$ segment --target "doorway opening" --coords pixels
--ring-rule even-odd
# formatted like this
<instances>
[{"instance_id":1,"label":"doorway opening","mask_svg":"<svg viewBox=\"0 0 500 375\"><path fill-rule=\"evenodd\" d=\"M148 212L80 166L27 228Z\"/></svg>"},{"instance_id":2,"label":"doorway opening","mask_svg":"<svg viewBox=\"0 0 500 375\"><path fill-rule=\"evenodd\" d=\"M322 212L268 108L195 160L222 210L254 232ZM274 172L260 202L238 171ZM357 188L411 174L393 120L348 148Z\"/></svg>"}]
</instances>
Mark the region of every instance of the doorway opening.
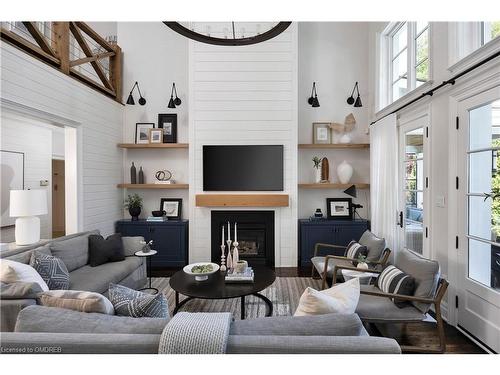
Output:
<instances>
[{"instance_id":1,"label":"doorway opening","mask_svg":"<svg viewBox=\"0 0 500 375\"><path fill-rule=\"evenodd\" d=\"M60 159L52 159L52 239L66 235L65 224L65 161Z\"/></svg>"}]
</instances>

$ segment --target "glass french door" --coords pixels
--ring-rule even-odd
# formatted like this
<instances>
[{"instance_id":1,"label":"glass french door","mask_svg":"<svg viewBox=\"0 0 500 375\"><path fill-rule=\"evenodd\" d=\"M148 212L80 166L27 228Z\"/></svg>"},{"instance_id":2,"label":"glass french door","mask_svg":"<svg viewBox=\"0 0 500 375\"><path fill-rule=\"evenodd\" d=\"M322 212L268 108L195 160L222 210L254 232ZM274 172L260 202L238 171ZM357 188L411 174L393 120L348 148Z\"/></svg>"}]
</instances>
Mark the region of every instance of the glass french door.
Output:
<instances>
[{"instance_id":1,"label":"glass french door","mask_svg":"<svg viewBox=\"0 0 500 375\"><path fill-rule=\"evenodd\" d=\"M500 162L498 155L500 148L500 87L480 94L461 103L459 117L459 143L457 159L459 167L458 185L459 189L458 215L459 221L459 286L457 294L458 301L458 324L496 352L500 351Z\"/></svg>"},{"instance_id":2,"label":"glass french door","mask_svg":"<svg viewBox=\"0 0 500 375\"><path fill-rule=\"evenodd\" d=\"M399 184L400 188L399 201L399 217L398 224L400 228L399 239L399 245L403 248L409 249L420 254L425 254L426 246L426 239L428 235L426 223L425 207L426 201L426 189L428 185L426 158L427 150L427 116L425 116L400 126L399 131L400 144L399 149Z\"/></svg>"}]
</instances>

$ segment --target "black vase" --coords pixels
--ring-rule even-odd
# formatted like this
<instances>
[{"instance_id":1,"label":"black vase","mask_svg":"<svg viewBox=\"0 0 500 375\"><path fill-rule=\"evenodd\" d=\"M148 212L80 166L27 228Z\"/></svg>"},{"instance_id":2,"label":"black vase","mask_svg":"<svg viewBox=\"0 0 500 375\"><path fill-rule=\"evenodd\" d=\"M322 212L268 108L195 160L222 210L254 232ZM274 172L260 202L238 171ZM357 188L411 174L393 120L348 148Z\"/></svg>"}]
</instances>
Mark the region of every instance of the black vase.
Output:
<instances>
[{"instance_id":1,"label":"black vase","mask_svg":"<svg viewBox=\"0 0 500 375\"><path fill-rule=\"evenodd\" d=\"M141 208L139 207L129 207L129 214L131 215L132 219L132 221L137 221L139 216L141 212Z\"/></svg>"}]
</instances>

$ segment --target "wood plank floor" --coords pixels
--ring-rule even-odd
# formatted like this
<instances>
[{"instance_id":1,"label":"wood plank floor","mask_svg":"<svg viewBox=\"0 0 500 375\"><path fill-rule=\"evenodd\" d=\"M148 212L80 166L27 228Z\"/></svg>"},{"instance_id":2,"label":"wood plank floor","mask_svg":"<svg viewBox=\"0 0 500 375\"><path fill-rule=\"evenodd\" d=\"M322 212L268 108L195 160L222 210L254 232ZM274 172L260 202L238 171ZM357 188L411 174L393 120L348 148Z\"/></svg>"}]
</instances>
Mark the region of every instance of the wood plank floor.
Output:
<instances>
[{"instance_id":1,"label":"wood plank floor","mask_svg":"<svg viewBox=\"0 0 500 375\"><path fill-rule=\"evenodd\" d=\"M438 341L436 335L435 325L431 323L411 323L413 324L401 325L371 325L366 327L370 335L392 337L396 339L401 345L422 346L431 346L436 345ZM446 351L447 354L479 354L487 353L454 327L445 323L445 332L447 340ZM276 275L279 277L311 277L311 268L306 268L288 267L286 268L276 268ZM168 277L180 269L178 268L168 268L170 269L153 270L152 275L155 277Z\"/></svg>"}]
</instances>

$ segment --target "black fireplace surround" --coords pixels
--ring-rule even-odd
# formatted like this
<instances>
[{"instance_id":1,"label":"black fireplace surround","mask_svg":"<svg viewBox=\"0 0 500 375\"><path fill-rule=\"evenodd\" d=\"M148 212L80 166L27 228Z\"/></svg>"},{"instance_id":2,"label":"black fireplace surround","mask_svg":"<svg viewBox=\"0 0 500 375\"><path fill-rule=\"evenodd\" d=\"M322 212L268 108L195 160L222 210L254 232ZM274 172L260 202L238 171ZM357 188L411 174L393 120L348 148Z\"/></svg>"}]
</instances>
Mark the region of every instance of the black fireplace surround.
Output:
<instances>
[{"instance_id":1,"label":"black fireplace surround","mask_svg":"<svg viewBox=\"0 0 500 375\"><path fill-rule=\"evenodd\" d=\"M211 258L214 263L220 264L221 260L221 250L222 228L224 225L225 235L225 240L228 240L227 227L228 221L231 226L231 240L234 240L234 226L237 222L237 230L239 246L239 258L248 261L250 266L266 266L274 268L275 264L275 246L274 211L211 211ZM227 254L227 243L226 245L226 256Z\"/></svg>"}]
</instances>

